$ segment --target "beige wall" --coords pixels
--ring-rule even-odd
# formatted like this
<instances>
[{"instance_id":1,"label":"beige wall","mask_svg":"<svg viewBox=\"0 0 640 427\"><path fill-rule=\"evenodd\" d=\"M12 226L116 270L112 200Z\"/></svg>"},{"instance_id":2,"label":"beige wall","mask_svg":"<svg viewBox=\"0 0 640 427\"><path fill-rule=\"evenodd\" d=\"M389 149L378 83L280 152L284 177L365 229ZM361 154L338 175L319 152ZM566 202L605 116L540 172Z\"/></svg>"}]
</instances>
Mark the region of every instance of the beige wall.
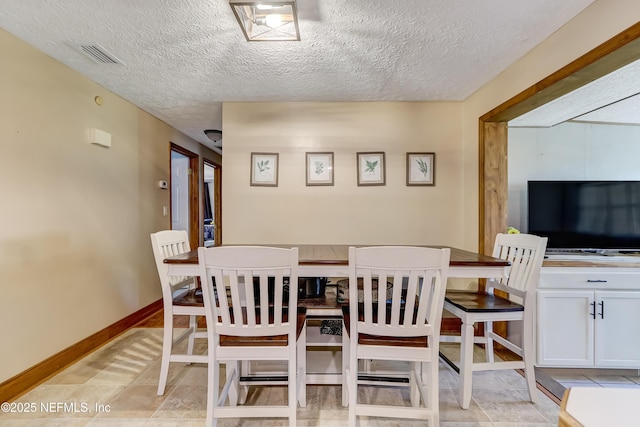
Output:
<instances>
[{"instance_id":1,"label":"beige wall","mask_svg":"<svg viewBox=\"0 0 640 427\"><path fill-rule=\"evenodd\" d=\"M640 17L640 3L634 0L596 0L590 7L462 103L224 103L225 150L223 165L223 191L224 243L354 243L442 243L476 250L478 241L478 118L490 110L637 22ZM436 186L432 188L407 188L404 183L404 152L413 151L436 151ZM388 174L386 187L356 187L355 152L375 150L387 152ZM304 187L304 151L334 151L336 166L335 187ZM280 153L280 185L276 188L249 187L250 151L271 151Z\"/></svg>"},{"instance_id":2,"label":"beige wall","mask_svg":"<svg viewBox=\"0 0 640 427\"><path fill-rule=\"evenodd\" d=\"M161 295L148 233L169 227L168 217L162 217L162 206L169 206L169 191L158 189L156 181L169 179L169 140L197 152L206 151L199 144L160 121L0 29L0 51L3 55L0 71L0 196L0 324L2 328L0 351L0 382L9 378L116 321L159 299ZM86 130L95 127L111 133L113 146L109 149L87 143ZM97 94L105 100L101 108L93 102Z\"/></svg>"},{"instance_id":3,"label":"beige wall","mask_svg":"<svg viewBox=\"0 0 640 427\"><path fill-rule=\"evenodd\" d=\"M461 103L412 102L408 103L375 102L365 103L266 103L225 103L223 109L223 125L225 136L223 163L223 195L224 243L336 243L389 244L398 243L459 245L462 237L460 229L462 214L459 208L462 194ZM436 185L432 187L407 187L405 173L406 152L436 152ZM305 151L334 151L334 186L305 187ZM386 186L357 187L356 152L384 151L386 158ZM250 152L279 152L279 187L250 187Z\"/></svg>"}]
</instances>

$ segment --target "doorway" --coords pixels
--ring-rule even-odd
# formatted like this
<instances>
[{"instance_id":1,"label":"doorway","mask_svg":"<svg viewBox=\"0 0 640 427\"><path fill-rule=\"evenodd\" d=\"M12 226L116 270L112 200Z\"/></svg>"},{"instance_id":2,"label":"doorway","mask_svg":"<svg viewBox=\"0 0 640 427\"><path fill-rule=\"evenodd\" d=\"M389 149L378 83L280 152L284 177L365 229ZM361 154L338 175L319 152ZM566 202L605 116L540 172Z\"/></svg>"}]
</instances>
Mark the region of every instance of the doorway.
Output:
<instances>
[{"instance_id":1,"label":"doorway","mask_svg":"<svg viewBox=\"0 0 640 427\"><path fill-rule=\"evenodd\" d=\"M217 246L221 244L222 230L221 205L221 166L207 159L203 159L203 215L204 219L203 230L203 243L204 247Z\"/></svg>"},{"instance_id":2,"label":"doorway","mask_svg":"<svg viewBox=\"0 0 640 427\"><path fill-rule=\"evenodd\" d=\"M200 229L198 219L199 215L198 196L198 155L177 145L171 143L170 148L170 186L171 190L170 194L171 216L170 214L171 229L187 231L191 247L195 248L199 246Z\"/></svg>"},{"instance_id":3,"label":"doorway","mask_svg":"<svg viewBox=\"0 0 640 427\"><path fill-rule=\"evenodd\" d=\"M496 234L507 230L507 202L508 194L507 171L507 147L508 143L507 126L508 121L536 108L640 58L640 24L639 22L583 55L559 70L521 92L485 114L479 120L479 213L479 251L490 255Z\"/></svg>"}]
</instances>

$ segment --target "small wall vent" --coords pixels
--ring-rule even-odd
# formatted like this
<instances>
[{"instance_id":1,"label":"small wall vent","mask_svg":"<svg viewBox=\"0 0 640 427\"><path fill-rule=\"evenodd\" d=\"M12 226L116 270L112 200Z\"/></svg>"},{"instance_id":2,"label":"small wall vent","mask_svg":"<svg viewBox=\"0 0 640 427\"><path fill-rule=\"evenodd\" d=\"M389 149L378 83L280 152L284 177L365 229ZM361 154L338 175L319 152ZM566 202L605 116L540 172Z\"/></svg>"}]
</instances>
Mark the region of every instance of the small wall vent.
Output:
<instances>
[{"instance_id":1,"label":"small wall vent","mask_svg":"<svg viewBox=\"0 0 640 427\"><path fill-rule=\"evenodd\" d=\"M123 63L113 55L108 52L102 47L96 44L83 44L79 45L76 45L76 48L87 57L94 62L102 64L121 64Z\"/></svg>"}]
</instances>

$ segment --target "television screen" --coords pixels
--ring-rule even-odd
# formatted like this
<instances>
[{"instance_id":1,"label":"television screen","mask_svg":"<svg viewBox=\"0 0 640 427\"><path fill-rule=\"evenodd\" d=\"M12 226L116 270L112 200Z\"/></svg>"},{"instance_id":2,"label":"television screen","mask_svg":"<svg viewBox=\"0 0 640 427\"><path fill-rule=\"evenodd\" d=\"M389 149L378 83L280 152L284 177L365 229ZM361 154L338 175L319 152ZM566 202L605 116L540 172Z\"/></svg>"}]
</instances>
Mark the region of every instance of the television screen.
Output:
<instances>
[{"instance_id":1,"label":"television screen","mask_svg":"<svg viewBox=\"0 0 640 427\"><path fill-rule=\"evenodd\" d=\"M549 238L547 248L560 249L640 249L640 181L528 181L528 233Z\"/></svg>"}]
</instances>

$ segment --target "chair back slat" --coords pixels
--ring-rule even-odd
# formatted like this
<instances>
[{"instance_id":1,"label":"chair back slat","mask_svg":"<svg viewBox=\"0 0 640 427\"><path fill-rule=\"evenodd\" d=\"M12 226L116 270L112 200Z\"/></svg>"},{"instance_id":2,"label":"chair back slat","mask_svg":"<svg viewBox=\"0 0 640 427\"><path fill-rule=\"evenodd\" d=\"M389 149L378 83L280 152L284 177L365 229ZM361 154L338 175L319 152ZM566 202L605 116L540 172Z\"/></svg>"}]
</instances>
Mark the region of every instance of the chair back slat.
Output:
<instances>
[{"instance_id":1,"label":"chair back slat","mask_svg":"<svg viewBox=\"0 0 640 427\"><path fill-rule=\"evenodd\" d=\"M228 298L226 298L226 290L221 293L216 289L211 298L213 306L217 308L215 312L216 316L222 324L227 325L231 323L229 304ZM206 289L210 289L213 283L224 283L224 277L221 271L214 271L216 272L211 272L213 280L208 280L207 283L203 282L203 298L207 298L204 288L206 283ZM230 278L230 287L233 288L233 278ZM209 321L207 318L207 324ZM206 300L205 305L206 307Z\"/></svg>"},{"instance_id":2,"label":"chair back slat","mask_svg":"<svg viewBox=\"0 0 640 427\"><path fill-rule=\"evenodd\" d=\"M255 296L254 292L253 279L249 271L244 271L240 277L242 277L242 286L238 284L239 289L244 289L244 299L240 294L238 297L241 301L241 305L246 307L247 301L255 301ZM257 327L256 314L255 310L247 310L247 325L250 327Z\"/></svg>"},{"instance_id":3,"label":"chair back slat","mask_svg":"<svg viewBox=\"0 0 640 427\"><path fill-rule=\"evenodd\" d=\"M154 257L160 280L163 293L163 299L169 303L172 299L173 292L186 286L195 287L195 282L192 277L182 276L168 276L168 265L163 262L165 258L191 251L187 232L183 230L163 230L150 235Z\"/></svg>"},{"instance_id":4,"label":"chair back slat","mask_svg":"<svg viewBox=\"0 0 640 427\"><path fill-rule=\"evenodd\" d=\"M393 286L392 291L391 300L387 299L386 291L378 294L378 307L386 307L385 311L386 311L389 317L385 319L384 317L378 319L379 323L382 324L387 323L393 327L397 327L404 324L400 322L400 317L401 311L404 307L402 296L402 286L395 286L398 281L401 283L403 278L399 271L394 271L392 274L394 286ZM381 278L379 282L383 282ZM390 312L388 309L390 305ZM384 276L386 280L386 275L384 275Z\"/></svg>"},{"instance_id":5,"label":"chair back slat","mask_svg":"<svg viewBox=\"0 0 640 427\"><path fill-rule=\"evenodd\" d=\"M203 283L203 294L207 316L207 324L213 326L216 334L239 336L271 336L289 334L295 342L295 333L297 306L297 288L293 287L291 292L285 290L286 282L298 284L298 248L289 249L248 246L227 246L223 247L199 248L200 276Z\"/></svg>"},{"instance_id":6,"label":"chair back slat","mask_svg":"<svg viewBox=\"0 0 640 427\"><path fill-rule=\"evenodd\" d=\"M499 289L519 298L519 303L524 304L525 299L534 291L537 285L547 243L547 238L526 234L506 234L500 233L496 237L493 256L510 261L510 265L507 276L489 281L487 290Z\"/></svg>"},{"instance_id":7,"label":"chair back slat","mask_svg":"<svg viewBox=\"0 0 640 427\"><path fill-rule=\"evenodd\" d=\"M450 250L429 248L400 246L380 246L382 247L349 248L349 285L350 317L359 321L350 323L354 334L361 333L382 336L430 336L435 329L439 331L450 258ZM359 303L357 282L362 279L364 296ZM377 280L377 299L373 298L373 284Z\"/></svg>"}]
</instances>

